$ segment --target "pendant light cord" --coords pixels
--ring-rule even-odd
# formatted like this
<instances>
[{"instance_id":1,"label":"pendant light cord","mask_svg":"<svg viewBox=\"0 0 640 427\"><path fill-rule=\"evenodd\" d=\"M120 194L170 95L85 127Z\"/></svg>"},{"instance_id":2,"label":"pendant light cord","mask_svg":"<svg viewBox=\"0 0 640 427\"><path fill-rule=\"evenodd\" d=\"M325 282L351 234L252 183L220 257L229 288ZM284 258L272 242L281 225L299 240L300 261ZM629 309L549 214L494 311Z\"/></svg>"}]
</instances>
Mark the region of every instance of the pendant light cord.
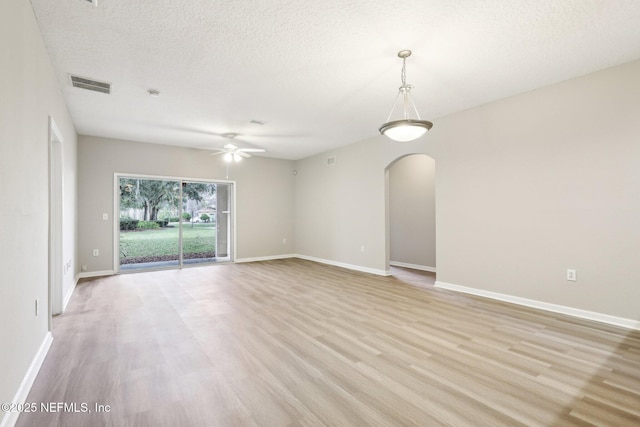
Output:
<instances>
[{"instance_id":1,"label":"pendant light cord","mask_svg":"<svg viewBox=\"0 0 640 427\"><path fill-rule=\"evenodd\" d=\"M403 120L410 120L410 113L412 109L415 114L417 120L421 120L419 113L411 95L412 86L406 83L406 59L411 53L409 50L409 55L403 56L400 55L403 61L401 72L401 81L402 85L400 87L392 108L386 121L389 122L398 103L400 97L402 94L403 102Z\"/></svg>"},{"instance_id":2,"label":"pendant light cord","mask_svg":"<svg viewBox=\"0 0 640 427\"><path fill-rule=\"evenodd\" d=\"M401 58L403 59L403 63L401 71L401 78L402 84L401 88L407 87L406 80L406 58Z\"/></svg>"}]
</instances>

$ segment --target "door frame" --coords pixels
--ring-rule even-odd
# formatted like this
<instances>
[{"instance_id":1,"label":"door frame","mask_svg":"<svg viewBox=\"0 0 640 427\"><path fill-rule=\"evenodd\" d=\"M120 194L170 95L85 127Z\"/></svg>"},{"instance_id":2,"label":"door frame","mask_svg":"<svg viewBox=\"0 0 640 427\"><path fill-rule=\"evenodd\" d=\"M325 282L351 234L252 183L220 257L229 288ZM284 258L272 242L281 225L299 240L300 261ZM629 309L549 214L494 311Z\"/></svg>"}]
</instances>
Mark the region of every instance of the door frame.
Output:
<instances>
[{"instance_id":1,"label":"door frame","mask_svg":"<svg viewBox=\"0 0 640 427\"><path fill-rule=\"evenodd\" d=\"M49 245L48 268L49 272L48 283L48 312L49 330L51 330L52 316L61 314L63 310L63 217L63 204L64 200L63 193L64 184L63 151L63 137L53 118L49 115L49 234Z\"/></svg>"},{"instance_id":2,"label":"door frame","mask_svg":"<svg viewBox=\"0 0 640 427\"><path fill-rule=\"evenodd\" d=\"M119 245L120 230L119 226L120 204L120 200L119 181L121 178L162 180L166 181L191 182L219 184L229 184L231 188L230 194L231 198L230 204L231 208L231 218L232 223L230 229L231 235L229 252L231 256L229 262L235 262L236 256L236 181L204 178L196 178L156 175L114 172L113 216L113 270L116 274L120 274ZM176 267L178 268L201 266L204 264L196 264L184 265L181 263ZM180 252L182 248L181 228L180 231ZM180 195L182 198L182 187L180 184ZM182 208L180 206L180 214Z\"/></svg>"}]
</instances>

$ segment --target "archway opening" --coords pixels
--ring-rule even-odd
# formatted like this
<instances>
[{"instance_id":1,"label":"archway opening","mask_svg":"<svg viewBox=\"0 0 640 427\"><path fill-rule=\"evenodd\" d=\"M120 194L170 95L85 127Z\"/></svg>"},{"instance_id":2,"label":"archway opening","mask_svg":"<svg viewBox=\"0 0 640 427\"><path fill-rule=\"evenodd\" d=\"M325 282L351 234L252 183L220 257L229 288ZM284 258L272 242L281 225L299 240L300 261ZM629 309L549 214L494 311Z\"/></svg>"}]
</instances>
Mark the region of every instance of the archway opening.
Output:
<instances>
[{"instance_id":1,"label":"archway opening","mask_svg":"<svg viewBox=\"0 0 640 427\"><path fill-rule=\"evenodd\" d=\"M394 160L385 170L386 178L386 239L387 269L392 271L393 275L403 273L396 267L431 273L432 279L435 280L436 264L436 239L435 160L424 154L410 154Z\"/></svg>"}]
</instances>

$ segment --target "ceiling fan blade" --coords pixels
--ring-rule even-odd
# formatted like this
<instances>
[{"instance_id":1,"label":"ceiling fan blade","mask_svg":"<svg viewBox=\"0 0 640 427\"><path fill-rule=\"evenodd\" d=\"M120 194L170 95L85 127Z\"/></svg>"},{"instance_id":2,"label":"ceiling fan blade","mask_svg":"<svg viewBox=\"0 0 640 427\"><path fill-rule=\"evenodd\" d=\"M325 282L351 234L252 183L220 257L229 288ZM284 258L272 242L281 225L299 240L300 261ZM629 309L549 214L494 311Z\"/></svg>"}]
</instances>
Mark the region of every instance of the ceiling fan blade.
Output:
<instances>
[{"instance_id":1,"label":"ceiling fan blade","mask_svg":"<svg viewBox=\"0 0 640 427\"><path fill-rule=\"evenodd\" d=\"M252 156L244 151L238 150L233 154L236 154L241 157L246 158L248 158Z\"/></svg>"},{"instance_id":2,"label":"ceiling fan blade","mask_svg":"<svg viewBox=\"0 0 640 427\"><path fill-rule=\"evenodd\" d=\"M267 151L265 149L257 148L240 148L236 151L249 152L253 152L257 153L259 152L263 152Z\"/></svg>"},{"instance_id":3,"label":"ceiling fan blade","mask_svg":"<svg viewBox=\"0 0 640 427\"><path fill-rule=\"evenodd\" d=\"M211 153L210 156L216 156L222 154L224 154L228 151L216 151L218 152Z\"/></svg>"}]
</instances>

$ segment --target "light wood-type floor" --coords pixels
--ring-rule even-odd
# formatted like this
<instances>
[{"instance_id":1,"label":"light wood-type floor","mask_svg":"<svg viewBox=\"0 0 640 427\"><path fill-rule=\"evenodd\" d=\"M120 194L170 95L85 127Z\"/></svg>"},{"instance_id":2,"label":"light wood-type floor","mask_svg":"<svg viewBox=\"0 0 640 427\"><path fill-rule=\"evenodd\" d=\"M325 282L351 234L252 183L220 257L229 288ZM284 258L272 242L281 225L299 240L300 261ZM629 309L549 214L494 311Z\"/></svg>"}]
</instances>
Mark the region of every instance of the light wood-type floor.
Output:
<instances>
[{"instance_id":1,"label":"light wood-type floor","mask_svg":"<svg viewBox=\"0 0 640 427\"><path fill-rule=\"evenodd\" d=\"M381 277L295 259L121 275L80 283L65 314L54 319L54 342L27 401L87 404L92 411L95 404L110 405L110 413L35 413L22 415L17 426L320 426L550 426L581 425L640 426L640 333L434 288L432 274L394 268L395 277Z\"/></svg>"}]
</instances>

